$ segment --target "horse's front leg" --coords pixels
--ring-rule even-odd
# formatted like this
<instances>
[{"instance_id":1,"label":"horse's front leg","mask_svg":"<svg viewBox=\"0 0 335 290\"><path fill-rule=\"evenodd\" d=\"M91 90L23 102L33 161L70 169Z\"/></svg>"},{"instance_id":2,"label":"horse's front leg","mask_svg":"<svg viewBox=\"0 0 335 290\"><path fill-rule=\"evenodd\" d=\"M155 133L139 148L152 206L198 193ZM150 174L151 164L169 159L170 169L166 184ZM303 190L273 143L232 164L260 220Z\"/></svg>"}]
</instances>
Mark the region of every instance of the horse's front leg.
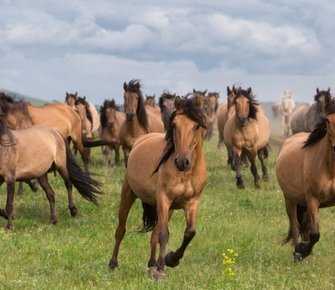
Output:
<instances>
[{"instance_id":1,"label":"horse's front leg","mask_svg":"<svg viewBox=\"0 0 335 290\"><path fill-rule=\"evenodd\" d=\"M262 177L265 181L269 180L269 176L267 166L267 162L266 162L268 154L268 150L266 146L259 150L258 150L257 154L261 164L262 170Z\"/></svg>"},{"instance_id":2,"label":"horse's front leg","mask_svg":"<svg viewBox=\"0 0 335 290\"><path fill-rule=\"evenodd\" d=\"M159 236L160 230L158 223L157 223L152 232L150 242L151 249L150 253L150 257L148 263L149 272L151 271L155 271L157 267L156 252L157 245L159 240ZM170 210L169 213L169 221L172 215L173 211L173 210Z\"/></svg>"},{"instance_id":3,"label":"horse's front leg","mask_svg":"<svg viewBox=\"0 0 335 290\"><path fill-rule=\"evenodd\" d=\"M234 149L233 154L233 163L235 164L236 178L236 184L239 189L243 189L245 188L244 183L241 172L241 165L242 161L241 160L241 156L242 152L240 151L235 151Z\"/></svg>"},{"instance_id":4,"label":"horse's front leg","mask_svg":"<svg viewBox=\"0 0 335 290\"><path fill-rule=\"evenodd\" d=\"M165 193L162 192L158 194L157 199L157 213L158 217L159 237L159 245L160 247L159 251L159 255L157 263L157 271L151 275L156 279L159 279L164 276L165 258L165 256L166 246L169 239L169 231L168 226L169 214L169 210L171 203L165 194Z\"/></svg>"},{"instance_id":5,"label":"horse's front leg","mask_svg":"<svg viewBox=\"0 0 335 290\"><path fill-rule=\"evenodd\" d=\"M15 179L13 178L11 178L7 180L7 193L6 208L7 222L6 229L12 229L13 223L13 207L15 188Z\"/></svg>"},{"instance_id":6,"label":"horse's front leg","mask_svg":"<svg viewBox=\"0 0 335 290\"><path fill-rule=\"evenodd\" d=\"M252 150L252 151L248 153L248 158L250 162L250 169L252 174L254 178L254 183L256 188L260 188L260 178L257 170L256 161L256 150Z\"/></svg>"},{"instance_id":7,"label":"horse's front leg","mask_svg":"<svg viewBox=\"0 0 335 290\"><path fill-rule=\"evenodd\" d=\"M180 247L174 252L169 252L165 257L165 264L170 267L174 267L178 265L179 265L180 260L183 256L186 249L189 244L194 237L196 233L195 226L196 215L198 206L198 199L192 199L187 205L185 209L185 212L186 226L184 234L183 241Z\"/></svg>"}]
</instances>

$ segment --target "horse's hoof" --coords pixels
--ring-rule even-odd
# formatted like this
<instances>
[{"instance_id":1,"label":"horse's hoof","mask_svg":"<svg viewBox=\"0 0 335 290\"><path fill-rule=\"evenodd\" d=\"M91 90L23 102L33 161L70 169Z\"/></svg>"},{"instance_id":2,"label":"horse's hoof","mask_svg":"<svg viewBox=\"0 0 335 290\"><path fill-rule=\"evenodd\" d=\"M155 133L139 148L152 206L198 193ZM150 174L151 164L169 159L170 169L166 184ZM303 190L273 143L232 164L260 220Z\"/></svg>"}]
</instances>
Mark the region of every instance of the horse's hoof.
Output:
<instances>
[{"instance_id":1,"label":"horse's hoof","mask_svg":"<svg viewBox=\"0 0 335 290\"><path fill-rule=\"evenodd\" d=\"M264 174L262 177L263 180L265 181L269 181L270 177L269 174Z\"/></svg>"},{"instance_id":2,"label":"horse's hoof","mask_svg":"<svg viewBox=\"0 0 335 290\"><path fill-rule=\"evenodd\" d=\"M55 225L57 224L57 219L55 218L56 219L51 219L50 222L50 224Z\"/></svg>"},{"instance_id":3,"label":"horse's hoof","mask_svg":"<svg viewBox=\"0 0 335 290\"><path fill-rule=\"evenodd\" d=\"M70 208L70 213L72 217L75 217L77 215L78 211L76 207L75 206Z\"/></svg>"},{"instance_id":4,"label":"horse's hoof","mask_svg":"<svg viewBox=\"0 0 335 290\"><path fill-rule=\"evenodd\" d=\"M176 256L175 252L172 251L167 254L166 253L165 260L165 265L169 267L175 267L179 265L180 259L177 259Z\"/></svg>"},{"instance_id":5,"label":"horse's hoof","mask_svg":"<svg viewBox=\"0 0 335 290\"><path fill-rule=\"evenodd\" d=\"M159 281L163 278L165 277L165 273L164 272L158 271L156 267L150 267L149 266L148 271L149 276L157 281Z\"/></svg>"},{"instance_id":6,"label":"horse's hoof","mask_svg":"<svg viewBox=\"0 0 335 290\"><path fill-rule=\"evenodd\" d=\"M118 268L118 262L117 261L113 261L112 258L109 263L109 268L113 270L117 268Z\"/></svg>"},{"instance_id":7,"label":"horse's hoof","mask_svg":"<svg viewBox=\"0 0 335 290\"><path fill-rule=\"evenodd\" d=\"M302 257L301 253L295 251L293 252L294 262L301 262L303 259L303 255Z\"/></svg>"}]
</instances>

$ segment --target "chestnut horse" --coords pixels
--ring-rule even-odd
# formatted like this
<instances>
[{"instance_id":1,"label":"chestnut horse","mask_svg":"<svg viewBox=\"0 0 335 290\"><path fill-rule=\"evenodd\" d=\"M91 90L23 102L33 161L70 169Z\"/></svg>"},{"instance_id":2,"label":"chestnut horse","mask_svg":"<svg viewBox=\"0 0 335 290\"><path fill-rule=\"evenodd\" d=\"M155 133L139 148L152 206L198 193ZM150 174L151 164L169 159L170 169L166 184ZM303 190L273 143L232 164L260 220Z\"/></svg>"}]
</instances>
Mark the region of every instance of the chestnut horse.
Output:
<instances>
[{"instance_id":1,"label":"chestnut horse","mask_svg":"<svg viewBox=\"0 0 335 290\"><path fill-rule=\"evenodd\" d=\"M103 104L100 108L100 113L101 133L100 138L103 140L107 140L112 141L112 144L110 145L103 146L104 163L106 167L110 162L110 155L112 150L114 150L115 154L114 162L117 167L120 162L119 152L120 142L120 129L122 124L125 120L125 113L121 112L120 107L116 105L114 99L110 100L105 100Z\"/></svg>"},{"instance_id":2,"label":"chestnut horse","mask_svg":"<svg viewBox=\"0 0 335 290\"><path fill-rule=\"evenodd\" d=\"M72 183L82 196L92 202L97 203L96 194L101 194L100 183L93 179L78 166L70 150L68 145L59 131L44 125L38 125L22 129L12 130L5 126L3 120L0 118L0 154L1 158L0 167L0 184L6 181L7 187L7 198L5 210L0 210L0 215L7 219L6 229L12 228L13 220L13 206L15 185L15 181L24 181L36 178L46 194L50 208L50 223L55 224L57 220L55 208L55 194L48 181L47 174L50 170L57 170L64 181L68 192L70 214L74 216L78 213L72 198Z\"/></svg>"},{"instance_id":3,"label":"chestnut horse","mask_svg":"<svg viewBox=\"0 0 335 290\"><path fill-rule=\"evenodd\" d=\"M143 225L143 230L153 229L150 242L151 248L151 253L148 263L149 270L152 277L158 279L164 275L164 266L174 267L178 265L188 245L195 235L195 221L200 195L206 183L207 174L203 143L206 125L206 114L200 106L200 99L195 102L191 99L182 99L177 96L175 100L176 111L172 114L166 135L159 133L153 133L142 136L137 139L129 156L128 165L123 184L119 209L119 220L115 235L115 246L109 265L114 270L118 265L118 257L119 247L126 230L126 223L129 212L136 198L140 198L144 204ZM176 208L185 210L186 227L182 244L175 252L170 252L165 255L166 248L169 237L168 221ZM156 260L156 247L159 242L159 251L158 260Z\"/></svg>"},{"instance_id":4,"label":"chestnut horse","mask_svg":"<svg viewBox=\"0 0 335 290\"><path fill-rule=\"evenodd\" d=\"M235 91L234 105L230 110L227 122L224 129L224 141L228 149L231 148L233 156L233 161L236 172L236 184L238 188L244 188L244 183L241 172L242 154L246 154L251 165L250 169L254 178L254 183L257 189L260 187L259 182L260 178L258 174L256 163L257 155L262 165L263 179L268 180L268 172L266 162L268 155L268 144L270 136L270 129L268 120L265 115L262 107L257 103L250 87L247 91L240 88Z\"/></svg>"},{"instance_id":5,"label":"chestnut horse","mask_svg":"<svg viewBox=\"0 0 335 290\"><path fill-rule=\"evenodd\" d=\"M120 130L120 141L124 153L125 163L126 168L127 166L127 162L130 151L135 141L139 136L153 132L164 132L164 126L162 121L155 111L155 109L150 106L145 106L145 103L141 89L141 83L137 80L132 80L127 84L125 81L123 85L124 91L124 108L126 115L126 120L122 124Z\"/></svg>"},{"instance_id":6,"label":"chestnut horse","mask_svg":"<svg viewBox=\"0 0 335 290\"><path fill-rule=\"evenodd\" d=\"M277 178L285 199L286 209L289 220L289 229L287 237L282 243L286 243L292 240L294 247L294 261L300 261L311 254L313 246L318 242L320 237L319 224L319 208L334 206L335 196L335 185L334 181L335 163L335 100L330 100L325 107L325 114L320 120L311 133L300 132L294 135L285 140L279 152L276 162L276 172ZM301 236L301 241L299 242L299 236Z\"/></svg>"},{"instance_id":7,"label":"chestnut horse","mask_svg":"<svg viewBox=\"0 0 335 290\"><path fill-rule=\"evenodd\" d=\"M218 92L208 92L207 96L205 98L205 111L207 115L207 130L205 135L205 139L208 140L212 138L214 130L214 125L216 121L216 112L218 108L218 104L219 94Z\"/></svg>"},{"instance_id":8,"label":"chestnut horse","mask_svg":"<svg viewBox=\"0 0 335 290\"><path fill-rule=\"evenodd\" d=\"M299 106L293 113L291 120L291 128L293 134L300 132L311 132L314 128L314 126L318 123L324 112L324 106L331 100L330 88L327 90L322 90L320 91L317 87L316 92L314 98L314 102L312 105L308 105Z\"/></svg>"},{"instance_id":9,"label":"chestnut horse","mask_svg":"<svg viewBox=\"0 0 335 290\"><path fill-rule=\"evenodd\" d=\"M164 124L165 129L169 128L168 127L170 118L172 113L175 109L174 104L174 100L176 96L176 94L173 94L167 91L164 91L162 95L160 96L159 101L159 105L161 113L161 117Z\"/></svg>"}]
</instances>

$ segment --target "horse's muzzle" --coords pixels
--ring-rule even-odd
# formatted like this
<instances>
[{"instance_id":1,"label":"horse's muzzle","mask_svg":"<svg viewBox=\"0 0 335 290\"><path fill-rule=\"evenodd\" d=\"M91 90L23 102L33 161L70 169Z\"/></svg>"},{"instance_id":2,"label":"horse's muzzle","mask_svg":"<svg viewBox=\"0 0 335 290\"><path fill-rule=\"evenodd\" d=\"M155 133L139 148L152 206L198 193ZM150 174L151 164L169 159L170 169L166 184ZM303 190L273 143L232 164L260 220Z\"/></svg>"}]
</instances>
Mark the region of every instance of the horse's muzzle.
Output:
<instances>
[{"instance_id":1,"label":"horse's muzzle","mask_svg":"<svg viewBox=\"0 0 335 290\"><path fill-rule=\"evenodd\" d=\"M128 121L132 121L135 115L135 113L127 112L126 115L126 117Z\"/></svg>"},{"instance_id":2,"label":"horse's muzzle","mask_svg":"<svg viewBox=\"0 0 335 290\"><path fill-rule=\"evenodd\" d=\"M238 117L238 122L241 127L244 127L245 126L247 122L247 118L243 117Z\"/></svg>"},{"instance_id":3,"label":"horse's muzzle","mask_svg":"<svg viewBox=\"0 0 335 290\"><path fill-rule=\"evenodd\" d=\"M186 171L188 170L190 166L190 162L188 158L175 158L175 164L178 170L181 171Z\"/></svg>"}]
</instances>

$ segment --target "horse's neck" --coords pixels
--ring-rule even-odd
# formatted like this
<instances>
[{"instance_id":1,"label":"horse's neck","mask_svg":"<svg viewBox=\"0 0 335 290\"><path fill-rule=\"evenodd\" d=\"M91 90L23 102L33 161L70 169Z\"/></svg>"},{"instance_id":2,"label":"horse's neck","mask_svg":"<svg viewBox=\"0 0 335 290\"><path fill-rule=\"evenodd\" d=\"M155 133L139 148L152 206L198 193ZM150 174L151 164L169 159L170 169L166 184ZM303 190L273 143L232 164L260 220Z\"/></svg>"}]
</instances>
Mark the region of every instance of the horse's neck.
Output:
<instances>
[{"instance_id":1,"label":"horse's neck","mask_svg":"<svg viewBox=\"0 0 335 290\"><path fill-rule=\"evenodd\" d=\"M135 115L131 122L127 120L125 121L126 123L128 133L132 136L137 136L145 134L145 130L140 124L137 115Z\"/></svg>"}]
</instances>

